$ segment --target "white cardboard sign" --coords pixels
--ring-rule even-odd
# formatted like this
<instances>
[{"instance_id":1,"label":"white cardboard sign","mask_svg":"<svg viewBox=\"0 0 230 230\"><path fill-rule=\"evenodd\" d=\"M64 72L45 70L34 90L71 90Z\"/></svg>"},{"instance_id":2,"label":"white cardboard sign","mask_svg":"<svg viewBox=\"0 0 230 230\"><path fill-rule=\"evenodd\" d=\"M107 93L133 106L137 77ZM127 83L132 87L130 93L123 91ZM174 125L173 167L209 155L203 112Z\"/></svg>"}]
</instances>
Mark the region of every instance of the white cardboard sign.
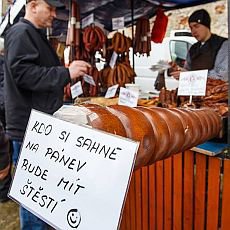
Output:
<instances>
[{"instance_id":1,"label":"white cardboard sign","mask_svg":"<svg viewBox=\"0 0 230 230\"><path fill-rule=\"evenodd\" d=\"M120 86L117 84L115 85L114 85L108 88L105 95L105 98L111 98L115 96L118 88Z\"/></svg>"},{"instance_id":2,"label":"white cardboard sign","mask_svg":"<svg viewBox=\"0 0 230 230\"><path fill-rule=\"evenodd\" d=\"M119 17L115 18L112 18L112 26L113 30L123 29L125 24L125 22L124 17Z\"/></svg>"},{"instance_id":3,"label":"white cardboard sign","mask_svg":"<svg viewBox=\"0 0 230 230\"><path fill-rule=\"evenodd\" d=\"M75 98L82 94L83 94L83 89L82 88L81 81L78 81L78 82L71 86L71 92L72 98Z\"/></svg>"},{"instance_id":4,"label":"white cardboard sign","mask_svg":"<svg viewBox=\"0 0 230 230\"><path fill-rule=\"evenodd\" d=\"M118 59L118 54L114 51L113 53L110 61L109 64L111 68L115 68L114 67L116 63L117 57Z\"/></svg>"},{"instance_id":5,"label":"white cardboard sign","mask_svg":"<svg viewBox=\"0 0 230 230\"><path fill-rule=\"evenodd\" d=\"M17 166L9 195L23 206L57 229L61 229L65 230L69 229L86 230L92 229L109 230L118 229L120 216L134 164L134 160L140 143L110 134L87 127L80 126L61 120L40 112L32 110Z\"/></svg>"},{"instance_id":6,"label":"white cardboard sign","mask_svg":"<svg viewBox=\"0 0 230 230\"><path fill-rule=\"evenodd\" d=\"M119 97L118 104L121 105L125 105L131 107L136 107L138 102L139 92L127 89L123 87L120 87Z\"/></svg>"},{"instance_id":7,"label":"white cardboard sign","mask_svg":"<svg viewBox=\"0 0 230 230\"><path fill-rule=\"evenodd\" d=\"M204 96L206 91L206 86L208 70L198 70L196 71L191 71L181 72L180 74L178 91L178 95L188 96L192 95L199 96Z\"/></svg>"},{"instance_id":8,"label":"white cardboard sign","mask_svg":"<svg viewBox=\"0 0 230 230\"><path fill-rule=\"evenodd\" d=\"M94 14L93 13L89 15L82 19L82 28L86 28L85 27L92 24L93 22L94 24Z\"/></svg>"},{"instance_id":9,"label":"white cardboard sign","mask_svg":"<svg viewBox=\"0 0 230 230\"><path fill-rule=\"evenodd\" d=\"M95 82L92 76L85 74L83 77L84 81L90 84L91 85L96 86Z\"/></svg>"}]
</instances>

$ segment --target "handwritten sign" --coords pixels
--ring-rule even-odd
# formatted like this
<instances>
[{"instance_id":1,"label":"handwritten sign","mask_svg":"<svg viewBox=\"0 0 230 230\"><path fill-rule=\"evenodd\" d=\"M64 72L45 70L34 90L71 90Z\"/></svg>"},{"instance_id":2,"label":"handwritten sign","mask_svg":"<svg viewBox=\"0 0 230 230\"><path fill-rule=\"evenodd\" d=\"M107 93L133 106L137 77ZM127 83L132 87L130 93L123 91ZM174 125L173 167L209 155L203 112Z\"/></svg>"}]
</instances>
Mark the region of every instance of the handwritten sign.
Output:
<instances>
[{"instance_id":1,"label":"handwritten sign","mask_svg":"<svg viewBox=\"0 0 230 230\"><path fill-rule=\"evenodd\" d=\"M121 87L120 86L120 90L118 104L121 105L125 105L131 107L136 107L137 105L139 94L139 92L131 90Z\"/></svg>"},{"instance_id":2,"label":"handwritten sign","mask_svg":"<svg viewBox=\"0 0 230 230\"><path fill-rule=\"evenodd\" d=\"M125 25L125 22L124 17L119 17L115 18L112 18L112 26L113 30L123 29Z\"/></svg>"},{"instance_id":3,"label":"handwritten sign","mask_svg":"<svg viewBox=\"0 0 230 230\"><path fill-rule=\"evenodd\" d=\"M95 82L92 76L85 74L83 77L84 81L94 86L96 86Z\"/></svg>"},{"instance_id":4,"label":"handwritten sign","mask_svg":"<svg viewBox=\"0 0 230 230\"><path fill-rule=\"evenodd\" d=\"M110 98L114 97L117 91L119 85L117 84L115 85L114 85L108 88L105 95L105 98Z\"/></svg>"},{"instance_id":5,"label":"handwritten sign","mask_svg":"<svg viewBox=\"0 0 230 230\"><path fill-rule=\"evenodd\" d=\"M34 110L32 110L17 166L9 195L23 206L48 223L55 228L62 229L78 229L82 230L97 229L103 230L114 229L118 229L123 204L134 163L135 158L139 143L134 141L90 128L77 125L61 120Z\"/></svg>"},{"instance_id":6,"label":"handwritten sign","mask_svg":"<svg viewBox=\"0 0 230 230\"><path fill-rule=\"evenodd\" d=\"M178 95L190 96L191 95L200 96L204 96L206 91L206 86L208 70L199 70L197 71L193 71L181 72L180 74L178 91Z\"/></svg>"},{"instance_id":7,"label":"handwritten sign","mask_svg":"<svg viewBox=\"0 0 230 230\"><path fill-rule=\"evenodd\" d=\"M81 81L78 81L78 82L71 86L71 92L72 98L78 97L79 95L83 94L83 89L82 88Z\"/></svg>"}]
</instances>

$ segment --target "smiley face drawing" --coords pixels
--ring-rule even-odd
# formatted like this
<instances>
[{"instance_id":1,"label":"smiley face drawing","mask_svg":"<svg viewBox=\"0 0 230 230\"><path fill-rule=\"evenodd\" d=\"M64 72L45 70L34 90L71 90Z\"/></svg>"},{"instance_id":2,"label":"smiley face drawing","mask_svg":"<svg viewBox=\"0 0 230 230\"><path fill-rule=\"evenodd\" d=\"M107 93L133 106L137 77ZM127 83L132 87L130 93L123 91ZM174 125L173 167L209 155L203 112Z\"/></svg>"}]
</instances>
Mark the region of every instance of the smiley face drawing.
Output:
<instances>
[{"instance_id":1,"label":"smiley face drawing","mask_svg":"<svg viewBox=\"0 0 230 230\"><path fill-rule=\"evenodd\" d=\"M77 210L79 209L72 209L68 212L67 217L67 221L70 227L74 229L77 229L80 224L81 220L81 216L79 211Z\"/></svg>"}]
</instances>

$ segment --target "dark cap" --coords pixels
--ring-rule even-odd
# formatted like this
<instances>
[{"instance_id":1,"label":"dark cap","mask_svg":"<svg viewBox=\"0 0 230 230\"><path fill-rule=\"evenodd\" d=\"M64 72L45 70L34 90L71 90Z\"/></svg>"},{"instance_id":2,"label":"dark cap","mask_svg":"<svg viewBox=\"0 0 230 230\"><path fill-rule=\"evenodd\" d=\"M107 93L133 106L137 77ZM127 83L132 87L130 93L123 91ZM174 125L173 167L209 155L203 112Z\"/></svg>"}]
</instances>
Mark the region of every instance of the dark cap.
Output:
<instances>
[{"instance_id":1,"label":"dark cap","mask_svg":"<svg viewBox=\"0 0 230 230\"><path fill-rule=\"evenodd\" d=\"M46 2L50 5L57 8L62 8L66 6L60 1L56 0L45 0L45 2Z\"/></svg>"},{"instance_id":2,"label":"dark cap","mask_svg":"<svg viewBox=\"0 0 230 230\"><path fill-rule=\"evenodd\" d=\"M191 15L188 20L189 23L195 22L203 25L210 29L210 27L211 19L209 14L206 10L202 9L199 10L195 11L191 14Z\"/></svg>"}]
</instances>

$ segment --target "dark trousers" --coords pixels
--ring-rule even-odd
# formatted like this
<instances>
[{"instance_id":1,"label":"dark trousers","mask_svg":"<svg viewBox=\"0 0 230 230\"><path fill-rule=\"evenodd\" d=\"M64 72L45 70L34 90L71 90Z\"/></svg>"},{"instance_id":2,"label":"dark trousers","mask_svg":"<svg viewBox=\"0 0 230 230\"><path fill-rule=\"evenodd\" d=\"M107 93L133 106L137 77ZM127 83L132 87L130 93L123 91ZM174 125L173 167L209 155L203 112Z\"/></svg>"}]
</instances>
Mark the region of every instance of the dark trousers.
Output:
<instances>
[{"instance_id":1,"label":"dark trousers","mask_svg":"<svg viewBox=\"0 0 230 230\"><path fill-rule=\"evenodd\" d=\"M11 179L11 173L10 173L2 180L0 180L0 202L4 202L10 199L8 197L7 195L10 187L12 177Z\"/></svg>"},{"instance_id":2,"label":"dark trousers","mask_svg":"<svg viewBox=\"0 0 230 230\"><path fill-rule=\"evenodd\" d=\"M19 211L20 213L20 229L23 230L48 230L49 228L48 224L47 224L36 216L30 212L26 209L21 206L20 207ZM19 155L22 143L23 142L17 141L12 141L12 149L13 147L12 156L12 162L15 167L16 165Z\"/></svg>"},{"instance_id":3,"label":"dark trousers","mask_svg":"<svg viewBox=\"0 0 230 230\"><path fill-rule=\"evenodd\" d=\"M4 124L2 123L6 120L3 119L3 122L1 123L0 124L1 125L0 130L0 169L4 170L10 163L11 165L10 147L9 141L5 134L4 128L5 128ZM9 172L7 176L4 179L0 180L0 202L3 202L8 200L9 199L7 195L10 187L11 181L11 170L9 170ZM2 117L1 116L3 116L2 110L0 110L0 117L0 121L2 121Z\"/></svg>"}]
</instances>

